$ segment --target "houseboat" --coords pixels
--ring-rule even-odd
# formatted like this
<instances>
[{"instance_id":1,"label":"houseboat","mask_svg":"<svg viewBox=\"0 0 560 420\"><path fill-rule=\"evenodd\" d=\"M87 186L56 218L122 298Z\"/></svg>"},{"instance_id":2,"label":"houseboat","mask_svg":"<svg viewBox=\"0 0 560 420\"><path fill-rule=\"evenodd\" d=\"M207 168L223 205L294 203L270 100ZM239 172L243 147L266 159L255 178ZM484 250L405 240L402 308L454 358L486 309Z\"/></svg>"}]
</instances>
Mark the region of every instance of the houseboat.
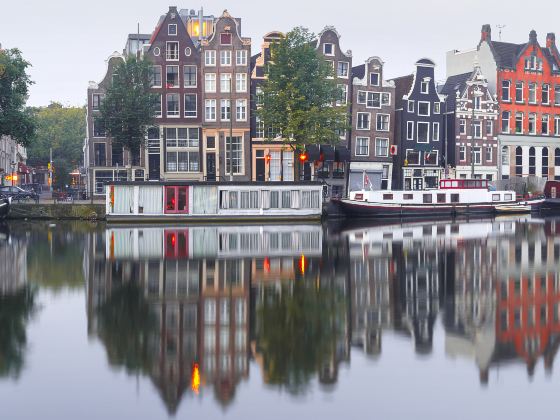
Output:
<instances>
[{"instance_id":1,"label":"houseboat","mask_svg":"<svg viewBox=\"0 0 560 420\"><path fill-rule=\"evenodd\" d=\"M439 181L439 189L398 191L385 190L377 191L360 190L351 192L349 198L338 200L344 213L349 216L364 217L437 217L468 215L491 215L497 213L499 209L507 208L512 213L514 208L522 212L527 212L537 207L543 201L525 202L518 202L514 191L492 191L489 187L487 180L475 179L447 179Z\"/></svg>"},{"instance_id":2,"label":"houseboat","mask_svg":"<svg viewBox=\"0 0 560 420\"><path fill-rule=\"evenodd\" d=\"M163 221L167 222L188 221L240 221L284 220L289 221L314 219L318 220L322 217L323 184L314 182L183 182L179 181L167 182L151 182L117 181L106 184L106 217L108 222L144 222Z\"/></svg>"},{"instance_id":3,"label":"houseboat","mask_svg":"<svg viewBox=\"0 0 560 420\"><path fill-rule=\"evenodd\" d=\"M553 180L545 182L544 193L544 202L542 206L542 210L544 213L555 214L560 213L560 181L551 181Z\"/></svg>"},{"instance_id":4,"label":"houseboat","mask_svg":"<svg viewBox=\"0 0 560 420\"><path fill-rule=\"evenodd\" d=\"M5 218L8 214L10 210L11 202L11 198L9 197L0 197L0 219L1 219Z\"/></svg>"}]
</instances>

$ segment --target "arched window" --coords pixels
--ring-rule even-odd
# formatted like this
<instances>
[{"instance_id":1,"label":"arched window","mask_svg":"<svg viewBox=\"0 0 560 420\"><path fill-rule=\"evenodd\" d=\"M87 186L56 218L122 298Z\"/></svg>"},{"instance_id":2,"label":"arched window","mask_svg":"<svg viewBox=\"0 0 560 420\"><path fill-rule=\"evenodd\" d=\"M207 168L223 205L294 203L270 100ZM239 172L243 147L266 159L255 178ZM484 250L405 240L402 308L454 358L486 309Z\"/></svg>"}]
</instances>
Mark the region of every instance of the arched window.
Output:
<instances>
[{"instance_id":1,"label":"arched window","mask_svg":"<svg viewBox=\"0 0 560 420\"><path fill-rule=\"evenodd\" d=\"M529 151L529 175L536 175L536 155L535 148L530 146Z\"/></svg>"},{"instance_id":2,"label":"arched window","mask_svg":"<svg viewBox=\"0 0 560 420\"><path fill-rule=\"evenodd\" d=\"M515 172L516 176L522 176L523 171L522 164L522 159L523 153L522 148L521 146L517 146L515 150L516 156L516 163Z\"/></svg>"},{"instance_id":3,"label":"arched window","mask_svg":"<svg viewBox=\"0 0 560 420\"><path fill-rule=\"evenodd\" d=\"M543 147L542 149L542 153L541 164L542 168L541 173L543 178L548 179L548 168L549 156L548 147Z\"/></svg>"},{"instance_id":4,"label":"arched window","mask_svg":"<svg viewBox=\"0 0 560 420\"><path fill-rule=\"evenodd\" d=\"M560 148L555 148L555 161L554 165L557 167L560 167Z\"/></svg>"},{"instance_id":5,"label":"arched window","mask_svg":"<svg viewBox=\"0 0 560 420\"><path fill-rule=\"evenodd\" d=\"M509 165L509 150L508 146L503 146L502 149L501 157L501 161L502 165Z\"/></svg>"}]
</instances>

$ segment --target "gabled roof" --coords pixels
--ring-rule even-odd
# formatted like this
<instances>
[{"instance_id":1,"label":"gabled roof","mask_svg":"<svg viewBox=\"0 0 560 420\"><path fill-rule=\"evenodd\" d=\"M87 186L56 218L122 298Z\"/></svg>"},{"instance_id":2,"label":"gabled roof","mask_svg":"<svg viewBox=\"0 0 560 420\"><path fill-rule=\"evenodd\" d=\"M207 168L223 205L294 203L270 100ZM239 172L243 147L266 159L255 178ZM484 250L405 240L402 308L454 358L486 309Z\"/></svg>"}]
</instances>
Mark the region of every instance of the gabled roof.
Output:
<instances>
[{"instance_id":1,"label":"gabled roof","mask_svg":"<svg viewBox=\"0 0 560 420\"><path fill-rule=\"evenodd\" d=\"M462 92L466 86L466 82L471 78L472 72L451 76L447 79L445 83L441 88L439 92L440 94L447 95L455 94L456 91Z\"/></svg>"},{"instance_id":2,"label":"gabled roof","mask_svg":"<svg viewBox=\"0 0 560 420\"><path fill-rule=\"evenodd\" d=\"M395 89L396 87L395 94L396 100L402 100L404 95L408 95L408 93L411 89L414 79L414 74L408 75L392 79L389 79L395 83Z\"/></svg>"},{"instance_id":3,"label":"gabled roof","mask_svg":"<svg viewBox=\"0 0 560 420\"><path fill-rule=\"evenodd\" d=\"M363 79L365 75L365 64L363 64L356 66L352 67L352 71L351 74L352 78L356 78Z\"/></svg>"},{"instance_id":4,"label":"gabled roof","mask_svg":"<svg viewBox=\"0 0 560 420\"><path fill-rule=\"evenodd\" d=\"M517 57L527 44L528 43L517 44L498 41L490 41L490 45L494 54L495 59L498 67L505 68L513 68L517 61Z\"/></svg>"}]
</instances>

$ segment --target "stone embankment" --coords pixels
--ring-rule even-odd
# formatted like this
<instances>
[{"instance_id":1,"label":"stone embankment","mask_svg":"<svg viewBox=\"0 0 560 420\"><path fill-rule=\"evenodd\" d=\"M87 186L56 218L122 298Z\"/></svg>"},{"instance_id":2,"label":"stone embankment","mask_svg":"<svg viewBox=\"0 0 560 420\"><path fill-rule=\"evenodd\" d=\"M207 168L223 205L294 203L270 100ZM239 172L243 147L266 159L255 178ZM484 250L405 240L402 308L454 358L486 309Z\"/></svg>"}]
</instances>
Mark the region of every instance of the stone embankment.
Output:
<instances>
[{"instance_id":1,"label":"stone embankment","mask_svg":"<svg viewBox=\"0 0 560 420\"><path fill-rule=\"evenodd\" d=\"M72 203L54 204L51 203L47 204L12 204L8 219L37 219L78 220L105 220L105 206L102 204L78 204Z\"/></svg>"}]
</instances>

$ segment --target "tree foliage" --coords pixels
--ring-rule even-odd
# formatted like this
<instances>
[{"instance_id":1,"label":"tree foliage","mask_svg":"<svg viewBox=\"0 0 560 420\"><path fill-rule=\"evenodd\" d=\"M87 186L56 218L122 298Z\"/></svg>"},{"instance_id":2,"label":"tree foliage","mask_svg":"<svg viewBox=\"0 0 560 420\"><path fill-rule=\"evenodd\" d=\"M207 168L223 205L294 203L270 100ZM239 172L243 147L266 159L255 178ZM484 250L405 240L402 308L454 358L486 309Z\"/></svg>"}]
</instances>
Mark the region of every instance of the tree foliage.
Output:
<instances>
[{"instance_id":1,"label":"tree foliage","mask_svg":"<svg viewBox=\"0 0 560 420\"><path fill-rule=\"evenodd\" d=\"M132 56L116 66L114 72L111 86L107 89L105 97L100 106L100 116L98 123L105 127L107 133L112 139L114 145L118 145L135 155L139 152L145 140L148 126L153 125L156 111L159 106L159 97L150 90L150 83L152 67L149 61Z\"/></svg>"},{"instance_id":2,"label":"tree foliage","mask_svg":"<svg viewBox=\"0 0 560 420\"><path fill-rule=\"evenodd\" d=\"M4 135L12 137L16 142L24 146L29 145L34 136L35 130L35 125L33 115L30 109L25 107L28 95L28 88L33 83L27 73L30 63L23 59L21 53L18 49L0 50L0 136Z\"/></svg>"},{"instance_id":3,"label":"tree foliage","mask_svg":"<svg viewBox=\"0 0 560 420\"><path fill-rule=\"evenodd\" d=\"M285 38L271 45L271 59L266 72L267 77L262 86L262 96L258 102L262 104L257 110L257 115L265 127L274 127L272 136L282 132L283 140L295 149L302 150L305 144L335 144L340 141L339 130L347 129L347 106L333 106L341 96L341 90L336 84L333 67L315 49L315 36L305 28L297 27L286 34Z\"/></svg>"},{"instance_id":4,"label":"tree foliage","mask_svg":"<svg viewBox=\"0 0 560 420\"><path fill-rule=\"evenodd\" d=\"M28 149L29 163L33 165L46 165L50 158L50 151L52 147L54 166L54 186L68 185L70 178L69 172L82 163L82 151L85 134L85 107L66 107L58 103L54 102L46 107L34 108L37 129L35 139Z\"/></svg>"}]
</instances>

